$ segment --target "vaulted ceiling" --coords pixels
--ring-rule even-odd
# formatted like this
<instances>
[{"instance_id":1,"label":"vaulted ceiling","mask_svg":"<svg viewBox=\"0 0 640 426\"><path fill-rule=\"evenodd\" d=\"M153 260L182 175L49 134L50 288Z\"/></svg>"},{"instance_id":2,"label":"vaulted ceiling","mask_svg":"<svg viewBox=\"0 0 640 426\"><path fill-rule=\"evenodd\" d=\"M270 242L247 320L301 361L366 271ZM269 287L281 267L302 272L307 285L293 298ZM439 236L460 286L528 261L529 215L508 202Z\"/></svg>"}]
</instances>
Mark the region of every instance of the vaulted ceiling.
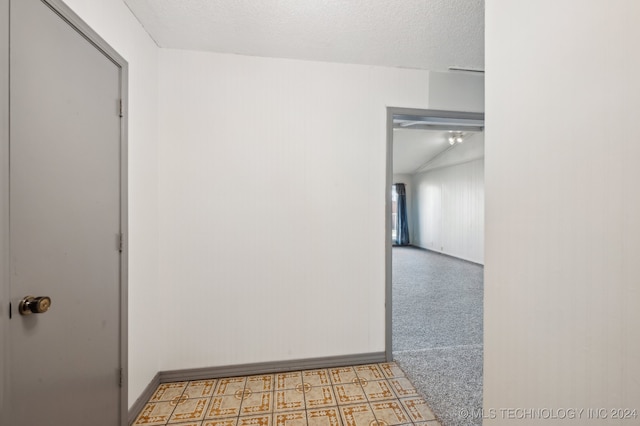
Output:
<instances>
[{"instance_id":1,"label":"vaulted ceiling","mask_svg":"<svg viewBox=\"0 0 640 426\"><path fill-rule=\"evenodd\" d=\"M484 132L466 132L462 143L455 143L451 145L448 140L449 135L448 131L436 130L406 129L395 129L393 137L393 174L415 174L447 166L463 163L484 157Z\"/></svg>"}]
</instances>

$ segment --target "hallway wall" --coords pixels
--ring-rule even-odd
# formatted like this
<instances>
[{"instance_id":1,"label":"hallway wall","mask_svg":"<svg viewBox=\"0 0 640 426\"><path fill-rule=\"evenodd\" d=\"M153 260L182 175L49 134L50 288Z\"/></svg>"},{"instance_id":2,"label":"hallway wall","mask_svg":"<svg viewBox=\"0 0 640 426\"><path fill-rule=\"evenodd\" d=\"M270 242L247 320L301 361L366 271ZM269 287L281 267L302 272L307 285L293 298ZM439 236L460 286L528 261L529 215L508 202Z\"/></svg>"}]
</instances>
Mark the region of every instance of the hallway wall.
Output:
<instances>
[{"instance_id":1,"label":"hallway wall","mask_svg":"<svg viewBox=\"0 0 640 426\"><path fill-rule=\"evenodd\" d=\"M161 231L160 274L163 306L171 306L173 316L163 319L162 370L378 352L384 351L385 201L386 106L427 108L429 73L424 71L161 49L160 62L160 221Z\"/></svg>"},{"instance_id":2,"label":"hallway wall","mask_svg":"<svg viewBox=\"0 0 640 426\"><path fill-rule=\"evenodd\" d=\"M575 424L638 423L638 419L614 420L610 408L639 409L640 393L640 270L637 265L640 258L640 166L640 145L637 134L630 130L640 115L640 52L638 48L640 3L634 0L614 0L605 2L561 1L518 2L486 0L487 137L486 146L486 224L484 413L502 408L604 408L608 419L578 419ZM498 410L496 419L486 419L484 425L540 424L540 421L503 418ZM574 423L558 419L544 424Z\"/></svg>"}]
</instances>

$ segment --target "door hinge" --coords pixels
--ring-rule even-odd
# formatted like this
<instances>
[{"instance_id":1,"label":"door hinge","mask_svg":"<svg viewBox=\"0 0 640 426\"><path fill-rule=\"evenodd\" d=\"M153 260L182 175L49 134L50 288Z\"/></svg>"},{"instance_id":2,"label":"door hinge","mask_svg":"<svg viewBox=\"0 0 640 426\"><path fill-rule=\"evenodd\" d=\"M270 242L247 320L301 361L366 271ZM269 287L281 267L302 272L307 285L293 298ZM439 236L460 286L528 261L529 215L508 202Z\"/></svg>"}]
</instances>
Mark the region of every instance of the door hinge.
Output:
<instances>
[{"instance_id":1,"label":"door hinge","mask_svg":"<svg viewBox=\"0 0 640 426\"><path fill-rule=\"evenodd\" d=\"M12 319L12 304L13 303L9 302L9 319Z\"/></svg>"},{"instance_id":2,"label":"door hinge","mask_svg":"<svg viewBox=\"0 0 640 426\"><path fill-rule=\"evenodd\" d=\"M119 234L118 243L118 251L121 252L123 251L124 243L124 234L122 233Z\"/></svg>"},{"instance_id":3,"label":"door hinge","mask_svg":"<svg viewBox=\"0 0 640 426\"><path fill-rule=\"evenodd\" d=\"M122 99L120 99L119 102L119 117L123 117L123 106Z\"/></svg>"},{"instance_id":4,"label":"door hinge","mask_svg":"<svg viewBox=\"0 0 640 426\"><path fill-rule=\"evenodd\" d=\"M122 387L123 379L123 370L121 367L119 370L119 377L118 381L119 387Z\"/></svg>"}]
</instances>

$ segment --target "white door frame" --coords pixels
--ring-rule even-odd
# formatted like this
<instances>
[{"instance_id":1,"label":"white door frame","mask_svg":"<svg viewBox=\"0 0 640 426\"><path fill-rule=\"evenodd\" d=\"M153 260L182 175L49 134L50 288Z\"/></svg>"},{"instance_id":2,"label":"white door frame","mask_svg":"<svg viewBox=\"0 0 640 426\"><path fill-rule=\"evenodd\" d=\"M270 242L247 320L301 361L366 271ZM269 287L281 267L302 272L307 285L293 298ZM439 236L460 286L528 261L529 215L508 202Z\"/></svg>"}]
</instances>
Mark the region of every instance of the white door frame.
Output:
<instances>
[{"instance_id":1,"label":"white door frame","mask_svg":"<svg viewBox=\"0 0 640 426\"><path fill-rule=\"evenodd\" d=\"M122 101L122 113L120 137L120 171L121 231L123 238L120 266L120 363L123 372L120 393L120 424L124 426L128 425L128 202L128 130L128 62L120 55L61 0L40 0L50 8L114 63L120 69L120 97ZM11 1L21 0L0 0L0 100L0 175L0 423L4 424L8 415L9 385L8 375L12 373L9 368L9 304L10 300L9 245L9 90L9 9Z\"/></svg>"}]
</instances>

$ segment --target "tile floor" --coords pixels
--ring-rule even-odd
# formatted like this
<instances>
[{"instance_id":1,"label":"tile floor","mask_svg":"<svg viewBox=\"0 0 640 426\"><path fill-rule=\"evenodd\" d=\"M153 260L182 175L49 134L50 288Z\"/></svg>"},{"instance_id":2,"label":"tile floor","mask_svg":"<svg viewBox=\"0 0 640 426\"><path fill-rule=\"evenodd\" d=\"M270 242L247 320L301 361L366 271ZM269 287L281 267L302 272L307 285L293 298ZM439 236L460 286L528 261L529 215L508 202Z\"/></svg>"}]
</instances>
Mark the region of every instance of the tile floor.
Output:
<instances>
[{"instance_id":1,"label":"tile floor","mask_svg":"<svg viewBox=\"0 0 640 426\"><path fill-rule=\"evenodd\" d=\"M394 362L359 366L300 371L244 377L235 377L185 382L167 383L160 385L135 421L133 425L212 426L388 426L397 425L440 426L432 412L402 371Z\"/></svg>"}]
</instances>

